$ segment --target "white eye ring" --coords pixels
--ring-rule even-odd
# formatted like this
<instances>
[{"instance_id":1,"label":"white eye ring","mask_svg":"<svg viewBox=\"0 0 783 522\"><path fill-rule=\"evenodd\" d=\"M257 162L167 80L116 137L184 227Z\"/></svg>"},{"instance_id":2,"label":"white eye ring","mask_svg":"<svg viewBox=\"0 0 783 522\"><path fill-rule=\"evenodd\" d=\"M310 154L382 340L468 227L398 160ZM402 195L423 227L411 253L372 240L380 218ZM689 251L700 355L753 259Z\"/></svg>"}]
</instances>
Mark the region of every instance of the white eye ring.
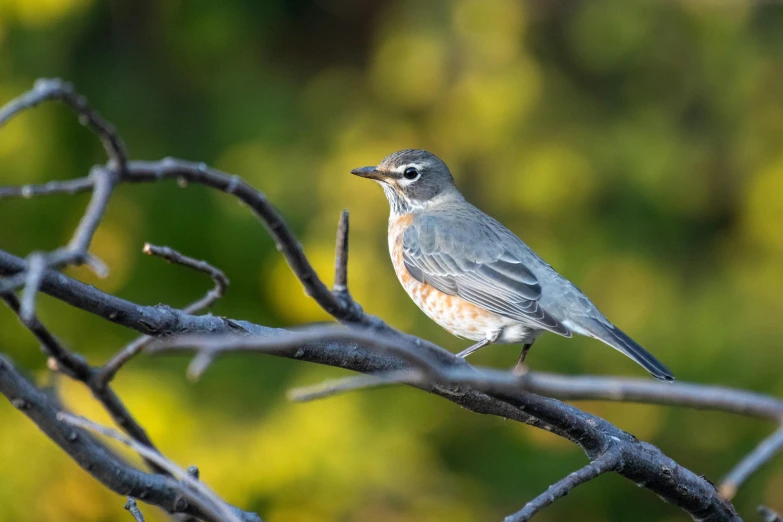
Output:
<instances>
[{"instance_id":1,"label":"white eye ring","mask_svg":"<svg viewBox=\"0 0 783 522\"><path fill-rule=\"evenodd\" d=\"M416 179L420 176L419 170L416 167L410 166L405 169L403 173L403 177L407 180L412 181Z\"/></svg>"}]
</instances>

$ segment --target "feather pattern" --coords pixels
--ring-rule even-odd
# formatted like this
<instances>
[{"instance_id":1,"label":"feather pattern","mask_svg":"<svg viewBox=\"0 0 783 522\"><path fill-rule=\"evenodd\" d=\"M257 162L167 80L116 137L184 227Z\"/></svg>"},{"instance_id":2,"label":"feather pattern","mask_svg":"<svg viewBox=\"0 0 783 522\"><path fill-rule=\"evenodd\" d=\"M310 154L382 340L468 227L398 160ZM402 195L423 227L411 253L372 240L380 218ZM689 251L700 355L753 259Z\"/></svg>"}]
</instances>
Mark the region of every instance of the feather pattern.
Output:
<instances>
[{"instance_id":1,"label":"feather pattern","mask_svg":"<svg viewBox=\"0 0 783 522\"><path fill-rule=\"evenodd\" d=\"M537 278L514 253L504 248L495 233L488 228L469 223L463 223L459 226L438 222L440 218L425 214L419 214L405 232L403 238L403 259L406 269L416 280L430 285L446 294L459 297L498 315L517 321L532 328L550 331L566 337L571 337L571 331L543 308L540 302L542 291Z\"/></svg>"},{"instance_id":2,"label":"feather pattern","mask_svg":"<svg viewBox=\"0 0 783 522\"><path fill-rule=\"evenodd\" d=\"M485 343L532 343L542 331L550 331L569 338L574 333L595 338L620 351L641 365L659 380L670 381L674 379L670 371L653 356L610 322L582 292L545 262L520 239L500 223L466 201L454 184L451 173L443 161L427 151L408 149L388 155L378 166L355 169L352 173L375 180L381 184L390 203L389 248L396 274L408 294L427 315L452 334ZM415 169L413 178L402 175L409 167Z\"/></svg>"}]
</instances>

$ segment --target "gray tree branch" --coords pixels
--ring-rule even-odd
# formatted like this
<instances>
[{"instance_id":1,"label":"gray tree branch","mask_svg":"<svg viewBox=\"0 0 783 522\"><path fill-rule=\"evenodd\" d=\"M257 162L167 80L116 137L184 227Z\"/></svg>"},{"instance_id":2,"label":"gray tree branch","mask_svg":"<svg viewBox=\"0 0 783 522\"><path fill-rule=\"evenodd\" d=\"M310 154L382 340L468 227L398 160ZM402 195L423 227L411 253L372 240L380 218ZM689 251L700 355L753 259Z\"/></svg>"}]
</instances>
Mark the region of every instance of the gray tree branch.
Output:
<instances>
[{"instance_id":1,"label":"gray tree branch","mask_svg":"<svg viewBox=\"0 0 783 522\"><path fill-rule=\"evenodd\" d=\"M204 261L197 260L184 255L168 247L151 245L147 242L143 249L144 253L162 258L172 263L184 266L209 275L214 282L214 286L205 296L185 307L183 311L189 314L193 314L210 307L223 296L229 284L229 280L223 272ZM138 354L146 346L153 341L154 337L143 335L130 343L116 354L113 358L104 364L95 374L92 381L95 386L103 390L116 374L127 362Z\"/></svg>"},{"instance_id":2,"label":"gray tree branch","mask_svg":"<svg viewBox=\"0 0 783 522\"><path fill-rule=\"evenodd\" d=\"M116 133L78 96L73 104L61 85L44 83L0 110L0 125L12 115L45 99L62 99L101 137L110 159L107 167L95 167L89 178L0 190L0 197L44 195L92 190L93 198L68 248L45 255L46 262L35 265L0 250L0 294L7 298L11 291L26 285L25 294L39 290L85 311L162 340L184 333L195 336L196 350L210 361L220 352L252 350L344 368L369 375L402 375L388 372L415 372L423 378L414 384L475 412L500 416L548 430L581 446L592 463L574 478L564 478L562 489L603 468L605 462L620 463L609 466L618 474L648 489L700 521L740 521L731 503L707 480L682 467L653 446L639 440L606 421L556 399L539 395L544 386L554 384L533 374L521 378L486 369L478 369L428 341L395 330L376 317L366 314L342 289L347 267L347 215L341 222L336 260L336 288L331 292L319 278L278 211L264 196L241 179L200 164L168 158L157 162L128 161ZM196 315L162 305L141 306L98 291L52 270L70 264L89 261L87 249L115 187L120 184L155 182L165 179L180 179L222 191L246 203L260 219L309 295L338 321L352 328L328 335L323 332L291 332L237 320ZM134 487L141 481L155 490L152 503L174 512L184 510L171 500L173 481L170 477L146 474L134 469L122 468L110 482L105 475L105 467L117 467L116 459L82 431L77 431L57 418L57 411L38 390L22 379L5 361L0 367L0 390L81 465L113 490L142 499ZM623 387L621 393L599 380L581 391L586 395L623 396L627 399L707 408L716 403L720 408L770 413L774 408L779 419L779 406L737 391L734 402L725 400L726 390L706 387L666 395L658 388L643 391L633 385ZM565 382L559 391L576 399L576 392ZM182 348L183 340L167 345ZM246 520L255 516L237 511ZM199 511L190 502L185 509ZM192 516L209 517L200 511ZM537 394L530 391L538 384ZM206 341L208 335L219 337Z\"/></svg>"},{"instance_id":3,"label":"gray tree branch","mask_svg":"<svg viewBox=\"0 0 783 522\"><path fill-rule=\"evenodd\" d=\"M26 379L4 358L0 355L0 394L4 395L14 407L33 421L47 437L59 446L81 467L107 488L121 495L130 496L161 508L170 513L185 513L212 522L223 522L218 518L211 517L198 506L187 500L181 483L166 475L146 473L133 468L83 430L67 423L57 417L63 412L53 406L50 398ZM252 513L247 513L234 509L234 513L245 522L260 522L260 518Z\"/></svg>"},{"instance_id":4,"label":"gray tree branch","mask_svg":"<svg viewBox=\"0 0 783 522\"><path fill-rule=\"evenodd\" d=\"M242 522L241 517L226 503L189 473L155 451L127 437L112 429L104 427L86 419L63 412L57 414L59 420L71 425L88 430L119 441L129 446L147 460L153 461L159 467L166 470L170 474L182 481L185 487L181 488L183 495L189 502L196 506L212 520L222 520L228 522Z\"/></svg>"},{"instance_id":5,"label":"gray tree branch","mask_svg":"<svg viewBox=\"0 0 783 522\"><path fill-rule=\"evenodd\" d=\"M765 506L759 506L758 511L762 518L764 522L783 522L783 518L776 512L770 509Z\"/></svg>"},{"instance_id":6,"label":"gray tree branch","mask_svg":"<svg viewBox=\"0 0 783 522\"><path fill-rule=\"evenodd\" d=\"M136 501L132 497L128 497L126 503L124 507L133 517L136 522L145 522L143 515L138 508Z\"/></svg>"},{"instance_id":7,"label":"gray tree branch","mask_svg":"<svg viewBox=\"0 0 783 522\"><path fill-rule=\"evenodd\" d=\"M507 517L504 522L527 522L541 510L567 494L579 485L594 479L607 472L615 470L622 464L616 454L606 454L598 457L586 466L562 479L553 485L545 492L526 504L522 510Z\"/></svg>"}]
</instances>

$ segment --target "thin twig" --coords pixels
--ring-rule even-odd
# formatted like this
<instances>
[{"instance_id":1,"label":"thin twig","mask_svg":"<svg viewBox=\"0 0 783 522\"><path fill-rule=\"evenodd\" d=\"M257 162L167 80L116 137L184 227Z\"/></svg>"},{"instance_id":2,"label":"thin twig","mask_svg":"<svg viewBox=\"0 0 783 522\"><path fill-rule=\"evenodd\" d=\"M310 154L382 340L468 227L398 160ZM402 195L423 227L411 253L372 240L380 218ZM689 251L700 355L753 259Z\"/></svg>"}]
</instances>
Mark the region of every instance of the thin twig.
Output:
<instances>
[{"instance_id":1,"label":"thin twig","mask_svg":"<svg viewBox=\"0 0 783 522\"><path fill-rule=\"evenodd\" d=\"M663 383L648 379L624 378L584 375L575 376L554 374L545 372L529 372L518 378L517 382L521 389L541 395L572 401L595 400L678 406L697 409L718 411L778 421L783 418L783 401L769 396L743 390L713 385L704 385L678 382L672 383ZM345 381L346 391L361 390L361 384L352 385ZM394 384L390 379L384 384ZM330 396L325 392L320 398Z\"/></svg>"},{"instance_id":2,"label":"thin twig","mask_svg":"<svg viewBox=\"0 0 783 522\"><path fill-rule=\"evenodd\" d=\"M203 298L183 308L185 312L191 314L207 309L223 296L229 284L229 281L224 272L204 261L195 259L184 255L171 248L164 246L157 246L149 243L145 243L143 250L145 254L157 256L162 258L171 263L181 265L206 274L214 281L215 285Z\"/></svg>"},{"instance_id":3,"label":"thin twig","mask_svg":"<svg viewBox=\"0 0 783 522\"><path fill-rule=\"evenodd\" d=\"M143 250L145 254L157 256L175 264L181 265L206 274L210 276L214 282L214 287L208 291L204 297L183 308L185 313L192 314L207 309L223 296L229 284L229 280L223 272L207 262L188 257L168 247L145 243ZM125 364L139 353L156 338L149 336L141 336L127 345L102 367L98 371L94 379L95 386L105 387Z\"/></svg>"},{"instance_id":4,"label":"thin twig","mask_svg":"<svg viewBox=\"0 0 783 522\"><path fill-rule=\"evenodd\" d=\"M761 505L757 509L763 520L763 522L783 522L783 518L776 512L769 508L765 506Z\"/></svg>"},{"instance_id":5,"label":"thin twig","mask_svg":"<svg viewBox=\"0 0 783 522\"><path fill-rule=\"evenodd\" d=\"M78 115L78 121L94 132L99 138L110 160L115 163L114 167L121 170L127 161L127 153L123 141L116 131L115 127L108 122L95 110L91 107L85 97L75 92L72 85L59 79L42 79L35 81L33 89L12 100L0 109L0 128L15 115L26 109L36 106L45 101L58 100L62 102Z\"/></svg>"},{"instance_id":6,"label":"thin twig","mask_svg":"<svg viewBox=\"0 0 783 522\"><path fill-rule=\"evenodd\" d=\"M136 522L145 522L143 515L139 509L136 502L132 497L128 497L126 502L124 508L130 512Z\"/></svg>"},{"instance_id":7,"label":"thin twig","mask_svg":"<svg viewBox=\"0 0 783 522\"><path fill-rule=\"evenodd\" d=\"M722 480L718 488L722 495L729 499L733 499L739 489L746 480L762 466L779 453L783 447L783 424L778 429L757 445L755 449L745 456Z\"/></svg>"},{"instance_id":8,"label":"thin twig","mask_svg":"<svg viewBox=\"0 0 783 522\"><path fill-rule=\"evenodd\" d=\"M515 381L509 376L507 385L544 395L573 400L604 400L672 405L725 412L772 419L781 422L781 402L768 396L723 387L696 385L685 383L668 384L636 380L588 376L563 376L543 373L529 372ZM292 400L303 402L326 398L336 395L381 386L404 384L419 386L426 381L426 376L419 370L404 370L374 376L360 375L331 380L312 386L293 389L288 392L288 397ZM718 489L726 499L733 499L739 488L748 478L783 449L783 426L761 442L751 453L744 457L724 479Z\"/></svg>"},{"instance_id":9,"label":"thin twig","mask_svg":"<svg viewBox=\"0 0 783 522\"><path fill-rule=\"evenodd\" d=\"M361 343L364 347L383 352L394 353L413 366L423 371L427 376L436 380L439 376L449 381L486 379L510 391L515 388L517 377L507 372L487 370L483 373L448 352L442 351L461 372L451 371L428 353L406 344L399 338L386 335L364 329L348 328L331 325L324 325L290 333L284 337L263 337L230 335L194 336L186 335L161 341L148 347L146 352L157 353L182 349L195 348L199 354L211 359L223 352L254 351L273 353L286 350L315 342L350 342ZM189 372L197 378L206 370L206 366L199 364L197 369L190 369Z\"/></svg>"},{"instance_id":10,"label":"thin twig","mask_svg":"<svg viewBox=\"0 0 783 522\"><path fill-rule=\"evenodd\" d=\"M534 393L555 397L562 400L598 400L643 403L679 406L698 409L719 411L776 420L783 418L783 401L776 398L749 391L720 386L677 382L671 383L663 383L649 379L625 378L586 375L580 376L569 376L540 372L531 372L525 375L524 382L525 389Z\"/></svg>"},{"instance_id":11,"label":"thin twig","mask_svg":"<svg viewBox=\"0 0 783 522\"><path fill-rule=\"evenodd\" d=\"M79 223L67 247L71 252L80 253L86 256L88 250L93 237L102 219L113 191L119 180L116 171L96 166L90 174L94 179L93 195L82 218Z\"/></svg>"},{"instance_id":12,"label":"thin twig","mask_svg":"<svg viewBox=\"0 0 783 522\"><path fill-rule=\"evenodd\" d=\"M185 471L195 480L200 480L200 474L199 470L196 466L190 465ZM191 517L181 517L180 522L199 522L198 519Z\"/></svg>"},{"instance_id":13,"label":"thin twig","mask_svg":"<svg viewBox=\"0 0 783 522\"><path fill-rule=\"evenodd\" d=\"M35 309L36 297L40 287L46 265L46 259L44 255L40 253L33 253L28 258L28 268L26 276L26 282L24 287L24 291L20 306L19 316L24 324L35 320Z\"/></svg>"},{"instance_id":14,"label":"thin twig","mask_svg":"<svg viewBox=\"0 0 783 522\"><path fill-rule=\"evenodd\" d=\"M87 385L93 394L105 408L115 422L132 437L152 450L157 451L154 445L144 429L133 417L119 398L110 387L106 386L100 388L95 386L93 379L95 373L84 358L70 352L34 315L23 323L40 343L43 350L50 358L50 366L59 371ZM15 294L5 294L0 297L21 319L20 303ZM157 471L161 471L150 461L149 464Z\"/></svg>"},{"instance_id":15,"label":"thin twig","mask_svg":"<svg viewBox=\"0 0 783 522\"><path fill-rule=\"evenodd\" d=\"M30 198L40 196L58 194L64 194L71 195L92 190L94 184L92 178L88 177L74 179L61 181L51 181L44 184L31 184L14 187L0 187L0 199L14 197Z\"/></svg>"},{"instance_id":16,"label":"thin twig","mask_svg":"<svg viewBox=\"0 0 783 522\"><path fill-rule=\"evenodd\" d=\"M522 510L505 518L504 522L526 522L541 510L551 504L556 500L566 495L572 490L578 486L618 467L620 460L617 452L609 452L597 458L586 466L562 479L548 488L548 490L526 504Z\"/></svg>"},{"instance_id":17,"label":"thin twig","mask_svg":"<svg viewBox=\"0 0 783 522\"><path fill-rule=\"evenodd\" d=\"M230 522L242 522L239 518L224 501L202 483L194 478L184 470L157 452L114 430L100 425L81 417L63 412L57 414L59 420L80 428L92 431L126 444L147 460L151 460L177 478L194 491L192 492L187 488L183 488L183 492L191 502L198 505L201 509L217 520L226 520Z\"/></svg>"},{"instance_id":18,"label":"thin twig","mask_svg":"<svg viewBox=\"0 0 783 522\"><path fill-rule=\"evenodd\" d=\"M115 171L99 167L94 169L91 174L93 180L93 192L90 202L67 247L61 248L45 255L45 263L37 263L35 267L26 266L26 272L21 272L0 281L0 294L11 292L23 286L27 286L43 277L43 272L47 269L59 269L69 265L77 265L86 264L95 271L98 276L105 277L108 271L104 263L89 254L88 250L95 232L104 214L113 191L118 181L118 177ZM26 294L32 291L28 287Z\"/></svg>"},{"instance_id":19,"label":"thin twig","mask_svg":"<svg viewBox=\"0 0 783 522\"><path fill-rule=\"evenodd\" d=\"M398 370L380 374L351 376L340 379L329 380L315 385L299 387L288 390L287 397L291 400L297 402L306 402L354 391L402 383L411 384L422 384L426 378L423 372L416 370Z\"/></svg>"},{"instance_id":20,"label":"thin twig","mask_svg":"<svg viewBox=\"0 0 783 522\"><path fill-rule=\"evenodd\" d=\"M565 376L540 372L530 372L521 376L505 371L491 370L491 381L507 390L522 390L547 396L572 400L604 400L672 405L725 412L778 420L783 413L783 402L768 396L725 387L682 383L660 383L646 379L619 378L592 376ZM206 337L185 335L148 347L149 354L196 347L197 351L215 357L223 353L257 351L270 353L318 341L327 342L334 341L358 343L364 346L393 351L418 368L441 372L446 371L441 367L443 360L449 360L463 375L446 372L448 379L476 378L476 368L466 364L449 352L441 351L437 360L398 337L389 336L371 330L324 325L291 332L276 337L232 336L217 335ZM402 379L415 376L402 373L384 377L385 384L392 384L395 378ZM345 391L361 388L361 383L373 384L363 379L360 383L347 385Z\"/></svg>"},{"instance_id":21,"label":"thin twig","mask_svg":"<svg viewBox=\"0 0 783 522\"><path fill-rule=\"evenodd\" d=\"M59 269L69 265L88 264L99 276L104 277L107 271L103 263L89 254L88 250L95 232L102 218L113 190L127 166L127 153L123 142L112 125L92 108L85 97L75 92L72 85L59 79L38 79L33 88L0 108L0 127L18 113L49 100L59 100L77 114L79 122L92 130L99 138L109 158L109 168L95 167L91 173L93 194L89 204L68 246L46 255L45 263L36 263L35 267L28 266L27 271L0 281L0 294L11 292L25 284L27 296L23 308L23 317L30 317L34 311L35 295L35 282L40 280L43 271L47 268ZM49 191L55 191L63 187L85 189L85 181L79 181L50 186ZM21 195L37 191L28 187L19 189Z\"/></svg>"},{"instance_id":22,"label":"thin twig","mask_svg":"<svg viewBox=\"0 0 783 522\"><path fill-rule=\"evenodd\" d=\"M64 347L54 335L47 329L43 325L35 315L23 323L38 340L45 354L56 361L58 370L71 377L81 381L88 379L90 372L90 367L83 358L72 353ZM11 294L0 295L0 297L21 320L21 305L19 300L16 295L11 293Z\"/></svg>"},{"instance_id":23,"label":"thin twig","mask_svg":"<svg viewBox=\"0 0 783 522\"><path fill-rule=\"evenodd\" d=\"M182 179L191 183L200 183L235 196L248 205L260 219L262 223L274 240L278 249L285 257L289 265L305 288L306 293L310 296L328 313L340 321L363 324L367 326L376 326L382 323L378 319L364 314L358 304L352 300L329 290L320 279L303 252L300 244L295 238L277 209L270 203L262 193L254 189L239 177L226 174L201 163L196 163L170 158L157 162L134 161L127 163L121 178L121 182L154 182L164 179ZM0 294L18 287L23 283L9 277L5 283L0 283ZM62 266L49 263L50 267L58 268ZM345 220L347 240L347 214ZM21 187L13 191L21 192Z\"/></svg>"},{"instance_id":24,"label":"thin twig","mask_svg":"<svg viewBox=\"0 0 783 522\"><path fill-rule=\"evenodd\" d=\"M120 495L143 499L146 503L160 507L170 513L182 513L210 522L225 522L225 518L212 517L198 506L187 501L182 491L187 487L167 474L146 473L131 466L108 447L101 444L87 432L58 420L60 409L50 396L38 389L18 372L7 360L0 356L0 392L22 414L28 418L48 437L81 467L107 488ZM245 522L262 522L257 514L232 508L237 516Z\"/></svg>"},{"instance_id":25,"label":"thin twig","mask_svg":"<svg viewBox=\"0 0 783 522\"><path fill-rule=\"evenodd\" d=\"M335 271L333 293L347 293L348 289L347 280L348 251L349 243L349 212L347 209L342 211L338 226L335 254Z\"/></svg>"},{"instance_id":26,"label":"thin twig","mask_svg":"<svg viewBox=\"0 0 783 522\"><path fill-rule=\"evenodd\" d=\"M288 227L279 211L269 202L263 194L249 185L239 177L226 174L201 163L194 163L171 158L167 158L159 162L149 162L137 161L129 162L122 181L131 182L153 182L163 179L183 179L188 182L203 184L235 196L249 206L257 216L275 242L278 250L283 254L289 265L305 288L306 293L311 297L328 313L340 321L353 322L361 322L369 319L351 302L346 302L335 294L322 282L302 250L301 245Z\"/></svg>"}]
</instances>

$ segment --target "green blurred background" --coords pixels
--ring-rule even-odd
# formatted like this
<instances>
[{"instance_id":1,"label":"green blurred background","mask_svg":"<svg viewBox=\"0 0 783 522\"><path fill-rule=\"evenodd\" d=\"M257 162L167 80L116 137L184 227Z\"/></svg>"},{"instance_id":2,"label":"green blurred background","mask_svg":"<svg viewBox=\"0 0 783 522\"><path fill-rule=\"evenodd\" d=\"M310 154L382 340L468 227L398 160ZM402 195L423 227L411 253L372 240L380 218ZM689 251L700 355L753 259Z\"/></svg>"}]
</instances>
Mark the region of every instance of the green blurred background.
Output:
<instances>
[{"instance_id":1,"label":"green blurred background","mask_svg":"<svg viewBox=\"0 0 783 522\"><path fill-rule=\"evenodd\" d=\"M721 384L781 395L783 252L783 9L777 2L625 0L568 1L464 0L425 2L410 0L186 1L0 0L0 102L22 93L40 75L70 79L122 133L134 159L156 159L169 155L204 162L239 175L266 193L285 215L325 280L330 283L334 233L340 209L350 208L352 219L350 285L359 303L397 327L428 338L454 351L468 345L440 330L416 308L396 282L386 250L387 205L378 186L348 175L350 168L375 163L394 149L428 148L445 159L469 199L507 224L561 272L578 284L612 320L658 356L684 381ZM223 358L196 384L185 380L186 359L140 357L119 374L115 386L162 450L182 465L198 464L204 480L229 500L274 522L337 521L498 520L586 461L579 448L540 430L470 413L426 393L400 388L366 392L303 405L287 403L285 389L341 375L339 370L264 356ZM67 273L137 303L185 305L210 286L204 277L141 254L143 241L164 244L222 267L234 283L214 313L282 327L328 318L306 297L257 220L224 193L169 184L121 187L94 241L93 252L110 264L111 277L100 281L84 269ZM126 521L122 498L102 488L4 401L0 405L0 520ZM580 406L659 446L681 464L715 481L772 429L768 423L729 415L641 405L584 403ZM16 119L0 131L0 184L22 184L81 176L104 158L97 140L60 106L45 106ZM607 475L579 489L541 514L537 521L684 521L683 513L621 478ZM0 201L0 248L21 255L65 244L83 210L88 195ZM639 367L594 340L543 337L529 359L532 369L645 377ZM99 365L134 334L42 296L41 317L66 343ZM0 309L0 349L44 384L50 380L36 343L7 310ZM742 514L753 521L758 502L783 511L783 466L779 457L750 481L735 500ZM69 406L97 420L107 420L85 390L63 381L63 394ZM517 348L491 346L472 359L480 365L512 366ZM141 506L150 521L166 519L155 507Z\"/></svg>"}]
</instances>

